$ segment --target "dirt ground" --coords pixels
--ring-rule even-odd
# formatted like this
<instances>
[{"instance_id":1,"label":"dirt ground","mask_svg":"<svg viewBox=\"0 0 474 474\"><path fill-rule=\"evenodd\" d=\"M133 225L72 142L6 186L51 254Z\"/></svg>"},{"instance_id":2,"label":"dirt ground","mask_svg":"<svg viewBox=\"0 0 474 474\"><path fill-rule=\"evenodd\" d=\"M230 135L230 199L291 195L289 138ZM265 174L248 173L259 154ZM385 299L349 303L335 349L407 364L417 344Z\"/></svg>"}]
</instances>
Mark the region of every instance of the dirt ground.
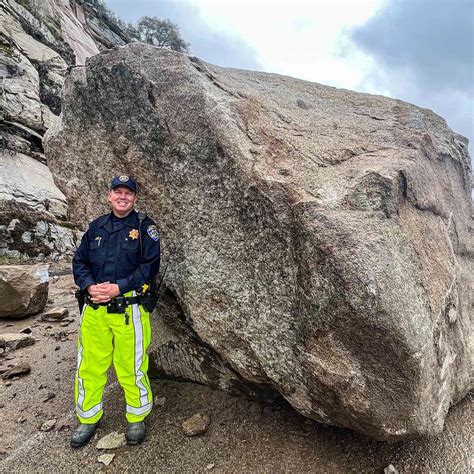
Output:
<instances>
[{"instance_id":1,"label":"dirt ground","mask_svg":"<svg viewBox=\"0 0 474 474\"><path fill-rule=\"evenodd\" d=\"M105 393L105 414L95 439L87 446L79 450L69 448L70 435L76 424L73 412L73 382L76 359L75 348L78 320L78 312L73 294L75 288L70 274L51 279L49 307L65 306L74 320L70 324L42 321L40 315L17 321L0 319L0 334L18 331L26 327L31 327L36 344L0 355L0 370L20 361L31 363L31 373L9 382L0 379L0 472L54 472L87 471L140 472L150 471L173 472L381 472L391 464L400 472L438 472L465 473L474 471L474 430L473 426L474 398L471 394L450 410L444 432L436 437L393 443L376 442L364 436L345 429L328 426L306 419L288 406L267 405L232 396L197 384L163 380L152 381L154 395L165 399L163 407L156 406L147 420L147 440L137 447L124 446L111 451L116 456L107 468L96 459L105 452L96 448L97 440L111 431L124 432L125 424L123 394L112 372ZM199 437L187 437L181 427L182 422L197 413L208 414L212 422L207 432ZM49 432L40 431L41 424L52 419L56 420L55 427ZM50 271L63 271L68 265L54 265Z\"/></svg>"}]
</instances>

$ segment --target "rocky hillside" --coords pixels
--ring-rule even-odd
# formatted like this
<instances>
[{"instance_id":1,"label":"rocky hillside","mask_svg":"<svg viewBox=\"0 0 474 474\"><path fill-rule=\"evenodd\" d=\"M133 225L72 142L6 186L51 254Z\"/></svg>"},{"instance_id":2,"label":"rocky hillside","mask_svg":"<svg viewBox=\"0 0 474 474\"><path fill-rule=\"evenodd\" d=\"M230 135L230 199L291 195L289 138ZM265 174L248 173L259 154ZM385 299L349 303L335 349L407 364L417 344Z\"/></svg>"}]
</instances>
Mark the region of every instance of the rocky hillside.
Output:
<instances>
[{"instance_id":1,"label":"rocky hillside","mask_svg":"<svg viewBox=\"0 0 474 474\"><path fill-rule=\"evenodd\" d=\"M70 230L66 199L54 183L43 153L43 135L61 111L61 94L63 81L69 65L84 65L86 58L110 47L127 44L128 39L104 9L94 0L5 0L0 3L0 77L2 93L0 97L0 175L1 179L0 206L0 256L36 258L55 257L70 252L74 245L76 233Z\"/></svg>"}]
</instances>

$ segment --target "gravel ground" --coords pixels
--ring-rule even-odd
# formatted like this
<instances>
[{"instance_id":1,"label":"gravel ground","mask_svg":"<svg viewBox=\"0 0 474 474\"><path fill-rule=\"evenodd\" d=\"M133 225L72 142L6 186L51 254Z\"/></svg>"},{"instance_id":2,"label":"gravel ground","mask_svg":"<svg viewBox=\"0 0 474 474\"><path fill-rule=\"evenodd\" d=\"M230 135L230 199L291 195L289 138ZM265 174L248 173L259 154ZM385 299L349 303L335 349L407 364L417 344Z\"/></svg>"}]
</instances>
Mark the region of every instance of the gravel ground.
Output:
<instances>
[{"instance_id":1,"label":"gravel ground","mask_svg":"<svg viewBox=\"0 0 474 474\"><path fill-rule=\"evenodd\" d=\"M97 440L113 431L123 432L125 427L123 394L111 370L105 397L105 414L95 439L87 446L79 450L69 448L69 438L76 424L73 412L73 384L78 313L73 295L74 287L71 275L63 275L51 282L49 307L67 306L74 321L68 324L42 322L39 316L18 321L0 320L0 333L15 332L29 325L36 340L36 344L0 356L0 370L20 361L31 363L31 373L12 381L10 386L0 380L0 472L45 472L96 471L139 472L152 471L177 472L382 472L390 463L401 472L472 472L474 468L473 452L474 442L473 416L474 412L474 398L471 394L450 410L444 431L440 436L394 443L377 442L349 430L323 425L304 418L286 405L270 405L231 396L198 384L163 380L153 381L154 395L165 400L162 407L157 406L147 420L148 434L144 443L135 447L124 446L108 452L116 454L108 467L96 461L104 452L96 448ZM196 413L207 414L212 421L206 434L195 437L186 437L180 424ZM47 433L40 430L42 423L52 419L56 420L55 427ZM51 269L60 272L66 268L63 264Z\"/></svg>"}]
</instances>

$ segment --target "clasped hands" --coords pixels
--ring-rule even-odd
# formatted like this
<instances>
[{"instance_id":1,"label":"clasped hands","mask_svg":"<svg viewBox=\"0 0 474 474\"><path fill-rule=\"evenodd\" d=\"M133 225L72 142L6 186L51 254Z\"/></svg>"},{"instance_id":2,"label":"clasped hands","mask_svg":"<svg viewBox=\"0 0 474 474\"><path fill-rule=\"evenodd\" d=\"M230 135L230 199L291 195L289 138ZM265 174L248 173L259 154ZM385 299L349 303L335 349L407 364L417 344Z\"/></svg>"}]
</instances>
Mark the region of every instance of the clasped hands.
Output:
<instances>
[{"instance_id":1,"label":"clasped hands","mask_svg":"<svg viewBox=\"0 0 474 474\"><path fill-rule=\"evenodd\" d=\"M91 297L91 301L96 304L109 302L113 298L120 295L120 290L118 284L112 284L108 282L90 285L87 289Z\"/></svg>"}]
</instances>

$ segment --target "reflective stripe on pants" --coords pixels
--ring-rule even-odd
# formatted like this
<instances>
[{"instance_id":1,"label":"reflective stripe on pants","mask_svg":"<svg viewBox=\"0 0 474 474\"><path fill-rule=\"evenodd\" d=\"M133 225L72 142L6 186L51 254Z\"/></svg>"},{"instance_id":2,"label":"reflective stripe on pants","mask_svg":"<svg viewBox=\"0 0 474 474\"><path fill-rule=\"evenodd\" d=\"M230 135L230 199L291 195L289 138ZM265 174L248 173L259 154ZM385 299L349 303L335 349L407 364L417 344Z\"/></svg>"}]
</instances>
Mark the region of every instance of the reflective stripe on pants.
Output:
<instances>
[{"instance_id":1,"label":"reflective stripe on pants","mask_svg":"<svg viewBox=\"0 0 474 474\"><path fill-rule=\"evenodd\" d=\"M126 325L125 314L108 314L105 306L100 306L95 310L91 307L86 305L81 316L78 344L78 357L75 384L76 415L81 423L95 423L100 419L103 413L102 400L104 388L107 380L107 371L113 362L117 377L125 393L126 405L126 417L129 422L141 421L148 415L152 407L152 396L149 379L147 375L148 367L148 356L146 352L151 340L151 331L148 312L139 305L135 305L126 309L130 322ZM132 291L126 296L132 296Z\"/></svg>"}]
</instances>

